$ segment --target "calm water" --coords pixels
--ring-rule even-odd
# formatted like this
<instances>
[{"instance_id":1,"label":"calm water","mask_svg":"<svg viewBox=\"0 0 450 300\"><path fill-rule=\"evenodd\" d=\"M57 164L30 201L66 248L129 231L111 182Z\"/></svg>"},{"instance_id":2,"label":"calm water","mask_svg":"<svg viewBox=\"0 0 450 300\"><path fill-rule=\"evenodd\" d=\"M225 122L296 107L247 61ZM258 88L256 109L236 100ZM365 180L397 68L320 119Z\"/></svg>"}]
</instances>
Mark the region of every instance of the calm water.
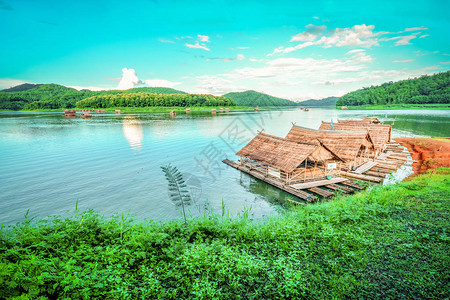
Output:
<instances>
[{"instance_id":1,"label":"calm water","mask_svg":"<svg viewBox=\"0 0 450 300\"><path fill-rule=\"evenodd\" d=\"M260 130L270 134L285 136L294 122L298 125L314 128L318 128L322 120L326 121L349 118L360 118L373 115L390 122L395 121L393 137L408 136L450 136L450 111L440 110L365 111L342 111L330 109L314 109L307 112L296 110L218 113L215 117L208 113L193 113L172 118L165 114L96 115L91 119L65 119L58 113L0 112L0 223L11 224L23 220L25 212L30 209L29 217L43 217L56 214L65 216L72 215L77 199L81 210L92 208L107 216L115 214L130 213L140 219L166 220L180 217L180 209L170 201L166 182L160 166L170 163L184 173L195 203L189 207L193 216L205 211L204 205L221 214L222 201L231 215L235 215L247 208L253 217L258 218L277 214L281 211L275 200L288 196L281 191L223 164L223 158L236 159L234 154Z\"/></svg>"}]
</instances>

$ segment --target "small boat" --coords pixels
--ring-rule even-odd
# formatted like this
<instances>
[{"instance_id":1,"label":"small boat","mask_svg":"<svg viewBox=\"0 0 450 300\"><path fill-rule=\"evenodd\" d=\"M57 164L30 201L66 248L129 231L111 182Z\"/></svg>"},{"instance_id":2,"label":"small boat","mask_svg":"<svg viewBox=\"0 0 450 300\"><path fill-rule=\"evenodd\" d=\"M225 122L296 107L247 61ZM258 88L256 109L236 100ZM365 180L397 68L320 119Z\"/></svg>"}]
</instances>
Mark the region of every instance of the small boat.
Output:
<instances>
[{"instance_id":1,"label":"small boat","mask_svg":"<svg viewBox=\"0 0 450 300\"><path fill-rule=\"evenodd\" d=\"M304 111L309 111L309 109L307 108L305 108Z\"/></svg>"}]
</instances>

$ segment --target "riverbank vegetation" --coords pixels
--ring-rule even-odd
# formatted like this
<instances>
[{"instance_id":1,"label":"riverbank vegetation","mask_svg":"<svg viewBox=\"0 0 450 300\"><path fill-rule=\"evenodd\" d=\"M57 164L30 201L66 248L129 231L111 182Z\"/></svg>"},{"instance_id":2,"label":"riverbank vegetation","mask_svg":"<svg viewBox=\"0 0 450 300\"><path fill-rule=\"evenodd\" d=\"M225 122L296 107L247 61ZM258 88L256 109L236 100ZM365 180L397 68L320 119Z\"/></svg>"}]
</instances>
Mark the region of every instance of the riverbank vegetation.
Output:
<instances>
[{"instance_id":1,"label":"riverbank vegetation","mask_svg":"<svg viewBox=\"0 0 450 300\"><path fill-rule=\"evenodd\" d=\"M445 104L441 104L437 103L435 104L403 104L381 105L371 105L349 106L345 106L350 110L390 110L411 109L450 109L450 103Z\"/></svg>"},{"instance_id":2,"label":"riverbank vegetation","mask_svg":"<svg viewBox=\"0 0 450 300\"><path fill-rule=\"evenodd\" d=\"M185 94L167 94L145 93L135 93L100 95L87 98L76 103L76 107L81 108L93 108L124 107L151 107L178 106L182 107L191 106L234 106L234 103L229 99L225 97L220 97L209 95Z\"/></svg>"},{"instance_id":3,"label":"riverbank vegetation","mask_svg":"<svg viewBox=\"0 0 450 300\"><path fill-rule=\"evenodd\" d=\"M81 299L101 298L112 299L186 298L207 299L215 298L230 299L287 299L300 298L323 299L338 298L371 299L426 298L447 299L450 268L449 224L450 169L440 168L397 185L385 187L380 186L351 196L336 198L332 201L298 207L279 217L259 222L251 221L245 211L237 218L228 218L226 212L188 220L187 225L181 219L164 223L133 221L124 216L107 219L90 210L66 219L57 217L36 221L28 219L14 226L0 229L0 289L4 298L22 297L20 299L74 298Z\"/></svg>"},{"instance_id":4,"label":"riverbank vegetation","mask_svg":"<svg viewBox=\"0 0 450 300\"><path fill-rule=\"evenodd\" d=\"M395 82L387 82L379 86L371 86L348 93L338 99L336 106L350 106L373 105L424 104L430 104L435 103L446 104L450 104L450 71L447 71L429 76L425 75L418 78L411 79Z\"/></svg>"},{"instance_id":5,"label":"riverbank vegetation","mask_svg":"<svg viewBox=\"0 0 450 300\"><path fill-rule=\"evenodd\" d=\"M95 96L124 94L133 93L145 93L168 94L185 94L187 93L170 88L147 87L135 88L127 90L114 90L102 91L78 90L55 84L24 84L12 88L0 91L0 109L15 110L38 110L47 109L70 108L74 108L77 102L87 98Z\"/></svg>"}]
</instances>

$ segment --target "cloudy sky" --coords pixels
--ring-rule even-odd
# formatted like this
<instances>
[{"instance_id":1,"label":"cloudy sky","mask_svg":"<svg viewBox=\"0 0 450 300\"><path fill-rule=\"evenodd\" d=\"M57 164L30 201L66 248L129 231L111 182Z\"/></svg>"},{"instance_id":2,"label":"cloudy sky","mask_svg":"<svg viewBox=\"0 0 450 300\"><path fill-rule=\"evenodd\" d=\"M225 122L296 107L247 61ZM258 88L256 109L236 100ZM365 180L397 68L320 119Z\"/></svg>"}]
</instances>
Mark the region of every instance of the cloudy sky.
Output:
<instances>
[{"instance_id":1,"label":"cloudy sky","mask_svg":"<svg viewBox=\"0 0 450 300\"><path fill-rule=\"evenodd\" d=\"M289 99L305 99L338 96L362 87L450 70L450 0L396 1L243 1L169 1L157 0L127 1L80 1L0 0L0 41L0 88L7 88L24 82L39 83L56 83L77 88L104 89L126 89L135 86L160 86L171 87L193 93L208 93L219 95L232 91L254 90Z\"/></svg>"}]
</instances>

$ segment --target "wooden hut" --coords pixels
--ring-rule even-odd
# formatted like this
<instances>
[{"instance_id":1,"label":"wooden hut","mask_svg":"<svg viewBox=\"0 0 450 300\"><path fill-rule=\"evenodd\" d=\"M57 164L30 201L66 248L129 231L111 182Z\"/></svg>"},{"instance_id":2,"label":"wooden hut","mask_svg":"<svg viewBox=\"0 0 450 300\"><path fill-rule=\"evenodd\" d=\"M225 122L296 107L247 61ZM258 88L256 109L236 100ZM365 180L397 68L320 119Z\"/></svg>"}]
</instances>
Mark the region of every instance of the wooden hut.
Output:
<instances>
[{"instance_id":1,"label":"wooden hut","mask_svg":"<svg viewBox=\"0 0 450 300\"><path fill-rule=\"evenodd\" d=\"M345 166L349 168L359 165L375 157L375 147L368 130L358 131L348 131L326 130L316 130L299 126L293 125L289 133L287 134L286 139L295 141L319 144L323 144L324 145L345 161Z\"/></svg>"},{"instance_id":2,"label":"wooden hut","mask_svg":"<svg viewBox=\"0 0 450 300\"><path fill-rule=\"evenodd\" d=\"M215 109L211 109L211 113L214 114L216 114L217 110Z\"/></svg>"},{"instance_id":3,"label":"wooden hut","mask_svg":"<svg viewBox=\"0 0 450 300\"><path fill-rule=\"evenodd\" d=\"M230 111L229 108L225 108L225 112L229 112Z\"/></svg>"},{"instance_id":4,"label":"wooden hut","mask_svg":"<svg viewBox=\"0 0 450 300\"><path fill-rule=\"evenodd\" d=\"M191 111L188 107L186 110L186 114L189 114Z\"/></svg>"},{"instance_id":5,"label":"wooden hut","mask_svg":"<svg viewBox=\"0 0 450 300\"><path fill-rule=\"evenodd\" d=\"M335 175L339 173L340 169L340 165L343 161L340 157L324 145L320 143L306 143L288 140L283 138L270 135L261 132L239 151L235 154L240 156L240 164L257 171L264 175L281 180L285 184L291 184L319 178L323 178L328 175Z\"/></svg>"},{"instance_id":6,"label":"wooden hut","mask_svg":"<svg viewBox=\"0 0 450 300\"><path fill-rule=\"evenodd\" d=\"M371 138L373 142L375 149L378 154L382 152L391 139L391 130L392 126L390 124L386 124L368 123L367 119L366 121L358 122L358 120L350 120L344 121L345 120L340 120L333 124L333 130L344 131L368 131ZM319 130L331 130L331 122L322 122L321 127L320 125ZM370 122L374 121L369 121Z\"/></svg>"},{"instance_id":7,"label":"wooden hut","mask_svg":"<svg viewBox=\"0 0 450 300\"><path fill-rule=\"evenodd\" d=\"M341 106L341 110L348 110L348 107L346 106Z\"/></svg>"},{"instance_id":8,"label":"wooden hut","mask_svg":"<svg viewBox=\"0 0 450 300\"><path fill-rule=\"evenodd\" d=\"M116 115L117 114L121 114L121 110L115 110Z\"/></svg>"},{"instance_id":9,"label":"wooden hut","mask_svg":"<svg viewBox=\"0 0 450 300\"><path fill-rule=\"evenodd\" d=\"M254 109L255 112L258 112L259 110L258 106L257 108L256 106Z\"/></svg>"},{"instance_id":10,"label":"wooden hut","mask_svg":"<svg viewBox=\"0 0 450 300\"><path fill-rule=\"evenodd\" d=\"M169 112L170 116L176 116L177 114L178 113L174 110L172 110Z\"/></svg>"}]
</instances>

